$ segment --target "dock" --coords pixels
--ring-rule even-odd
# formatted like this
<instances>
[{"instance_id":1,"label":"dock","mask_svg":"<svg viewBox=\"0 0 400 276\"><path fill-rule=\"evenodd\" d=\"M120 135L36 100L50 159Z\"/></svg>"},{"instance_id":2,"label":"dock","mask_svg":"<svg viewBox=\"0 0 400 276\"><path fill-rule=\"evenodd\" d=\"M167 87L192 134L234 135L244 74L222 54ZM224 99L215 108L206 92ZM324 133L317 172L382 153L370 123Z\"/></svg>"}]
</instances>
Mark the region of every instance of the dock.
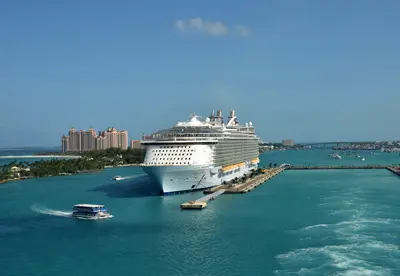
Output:
<instances>
[{"instance_id":1,"label":"dock","mask_svg":"<svg viewBox=\"0 0 400 276\"><path fill-rule=\"evenodd\" d=\"M286 170L320 170L341 169L385 169L389 167L395 167L391 165L292 165L286 167L285 166Z\"/></svg>"},{"instance_id":2,"label":"dock","mask_svg":"<svg viewBox=\"0 0 400 276\"><path fill-rule=\"evenodd\" d=\"M270 179L274 177L278 174L285 170L284 168L279 168L275 169L271 169L267 170L262 174L250 179L246 182L243 184L235 185L226 189L225 193L228 194L246 193L263 184Z\"/></svg>"},{"instance_id":3,"label":"dock","mask_svg":"<svg viewBox=\"0 0 400 276\"><path fill-rule=\"evenodd\" d=\"M201 198L194 201L191 201L181 204L181 208L184 209L202 209L206 207L207 207L207 202L214 199L225 192L225 190L223 189L218 189L218 190Z\"/></svg>"},{"instance_id":4,"label":"dock","mask_svg":"<svg viewBox=\"0 0 400 276\"><path fill-rule=\"evenodd\" d=\"M229 184L219 185L204 191L205 196L199 199L181 204L181 209L202 209L207 207L207 202L214 199L218 196L224 194L241 194L249 192L255 188L256 188L275 176L285 170L285 168L273 168L269 169L264 169L262 173L246 180L244 183L236 184Z\"/></svg>"}]
</instances>

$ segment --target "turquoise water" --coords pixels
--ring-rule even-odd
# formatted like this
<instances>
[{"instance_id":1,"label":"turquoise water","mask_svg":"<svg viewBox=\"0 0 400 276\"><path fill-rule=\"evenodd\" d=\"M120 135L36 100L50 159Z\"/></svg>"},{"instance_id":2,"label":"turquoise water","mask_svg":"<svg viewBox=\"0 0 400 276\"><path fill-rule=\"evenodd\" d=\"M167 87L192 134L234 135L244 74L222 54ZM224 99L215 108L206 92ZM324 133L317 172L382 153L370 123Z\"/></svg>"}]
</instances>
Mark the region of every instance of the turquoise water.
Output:
<instances>
[{"instance_id":1,"label":"turquoise water","mask_svg":"<svg viewBox=\"0 0 400 276\"><path fill-rule=\"evenodd\" d=\"M356 164L360 165L375 164L385 164L389 165L400 164L400 158L399 153L388 153L377 151L356 151L352 152L352 156L348 156L341 152L329 150L312 150L300 151L289 150L287 151L273 151L262 154L271 161L270 162L295 164L298 165L341 165ZM334 152L338 152L341 156L343 160L333 159L328 156L328 155ZM358 154L361 158L357 158L355 154ZM362 157L365 158L365 161L361 161ZM347 154L351 154L350 150Z\"/></svg>"},{"instance_id":2,"label":"turquoise water","mask_svg":"<svg viewBox=\"0 0 400 276\"><path fill-rule=\"evenodd\" d=\"M149 180L139 168L127 168L109 169L96 174L25 180L0 186L0 275L224 275L400 275L400 206L399 202L400 178L387 170L286 171L249 193L242 195L222 195L202 211L181 211L179 204L202 196L201 192L166 197L150 196L154 192L148 189ZM261 156L262 163L325 164L339 161L328 159L327 151L316 151L270 152ZM114 219L100 221L84 221L69 219L69 213L73 205L79 203L91 203L106 204ZM399 163L399 155L378 153L365 158L384 164ZM126 180L115 182L110 180L113 175L125 176ZM341 162L352 162L345 157ZM360 162L354 157L352 163Z\"/></svg>"}]
</instances>

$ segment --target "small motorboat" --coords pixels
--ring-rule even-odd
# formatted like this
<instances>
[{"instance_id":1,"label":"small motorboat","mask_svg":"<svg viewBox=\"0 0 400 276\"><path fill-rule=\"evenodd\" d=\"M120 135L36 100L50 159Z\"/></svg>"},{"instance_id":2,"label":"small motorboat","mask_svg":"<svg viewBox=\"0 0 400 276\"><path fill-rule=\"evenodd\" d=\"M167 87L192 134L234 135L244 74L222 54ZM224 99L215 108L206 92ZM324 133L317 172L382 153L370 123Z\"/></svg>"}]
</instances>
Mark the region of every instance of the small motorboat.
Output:
<instances>
[{"instance_id":1,"label":"small motorboat","mask_svg":"<svg viewBox=\"0 0 400 276\"><path fill-rule=\"evenodd\" d=\"M122 179L122 177L118 175L116 176L115 176L111 179L113 180L117 180L117 181Z\"/></svg>"}]
</instances>

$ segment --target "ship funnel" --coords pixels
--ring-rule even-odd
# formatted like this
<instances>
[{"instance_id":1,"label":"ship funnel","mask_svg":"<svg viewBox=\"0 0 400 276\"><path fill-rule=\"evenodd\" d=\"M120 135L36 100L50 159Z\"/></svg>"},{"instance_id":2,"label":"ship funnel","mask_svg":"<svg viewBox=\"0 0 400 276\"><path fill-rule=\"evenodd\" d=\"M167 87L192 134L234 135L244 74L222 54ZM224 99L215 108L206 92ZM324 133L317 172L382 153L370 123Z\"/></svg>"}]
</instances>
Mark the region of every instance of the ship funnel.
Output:
<instances>
[{"instance_id":1,"label":"ship funnel","mask_svg":"<svg viewBox=\"0 0 400 276\"><path fill-rule=\"evenodd\" d=\"M230 112L230 116L231 118L235 117L235 110L231 110Z\"/></svg>"},{"instance_id":2,"label":"ship funnel","mask_svg":"<svg viewBox=\"0 0 400 276\"><path fill-rule=\"evenodd\" d=\"M217 110L217 117L216 115L215 120L217 124L221 124L223 123L222 110Z\"/></svg>"}]
</instances>

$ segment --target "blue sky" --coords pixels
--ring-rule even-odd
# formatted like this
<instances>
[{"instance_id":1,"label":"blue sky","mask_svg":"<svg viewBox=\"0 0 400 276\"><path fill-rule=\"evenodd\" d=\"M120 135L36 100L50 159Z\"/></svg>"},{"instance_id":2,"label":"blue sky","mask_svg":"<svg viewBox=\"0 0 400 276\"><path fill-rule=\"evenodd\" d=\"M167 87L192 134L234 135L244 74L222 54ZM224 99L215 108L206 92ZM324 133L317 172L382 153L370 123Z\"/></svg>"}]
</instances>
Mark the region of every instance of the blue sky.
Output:
<instances>
[{"instance_id":1,"label":"blue sky","mask_svg":"<svg viewBox=\"0 0 400 276\"><path fill-rule=\"evenodd\" d=\"M207 116L212 109L223 109L226 116L230 109L235 109L242 122L252 121L263 140L275 141L292 138L296 141L369 140L400 139L399 116L400 91L400 72L399 1L346 0L328 1L309 0L305 1L186 1L153 1L149 0L125 1L88 0L84 1L39 1L5 0L0 2L0 131L0 147L29 146L51 146L60 144L60 137L71 127L86 129L92 126L97 130L111 126L128 130L131 137L139 139L142 132L149 133L171 126L177 121L186 119L190 111Z\"/></svg>"}]
</instances>

